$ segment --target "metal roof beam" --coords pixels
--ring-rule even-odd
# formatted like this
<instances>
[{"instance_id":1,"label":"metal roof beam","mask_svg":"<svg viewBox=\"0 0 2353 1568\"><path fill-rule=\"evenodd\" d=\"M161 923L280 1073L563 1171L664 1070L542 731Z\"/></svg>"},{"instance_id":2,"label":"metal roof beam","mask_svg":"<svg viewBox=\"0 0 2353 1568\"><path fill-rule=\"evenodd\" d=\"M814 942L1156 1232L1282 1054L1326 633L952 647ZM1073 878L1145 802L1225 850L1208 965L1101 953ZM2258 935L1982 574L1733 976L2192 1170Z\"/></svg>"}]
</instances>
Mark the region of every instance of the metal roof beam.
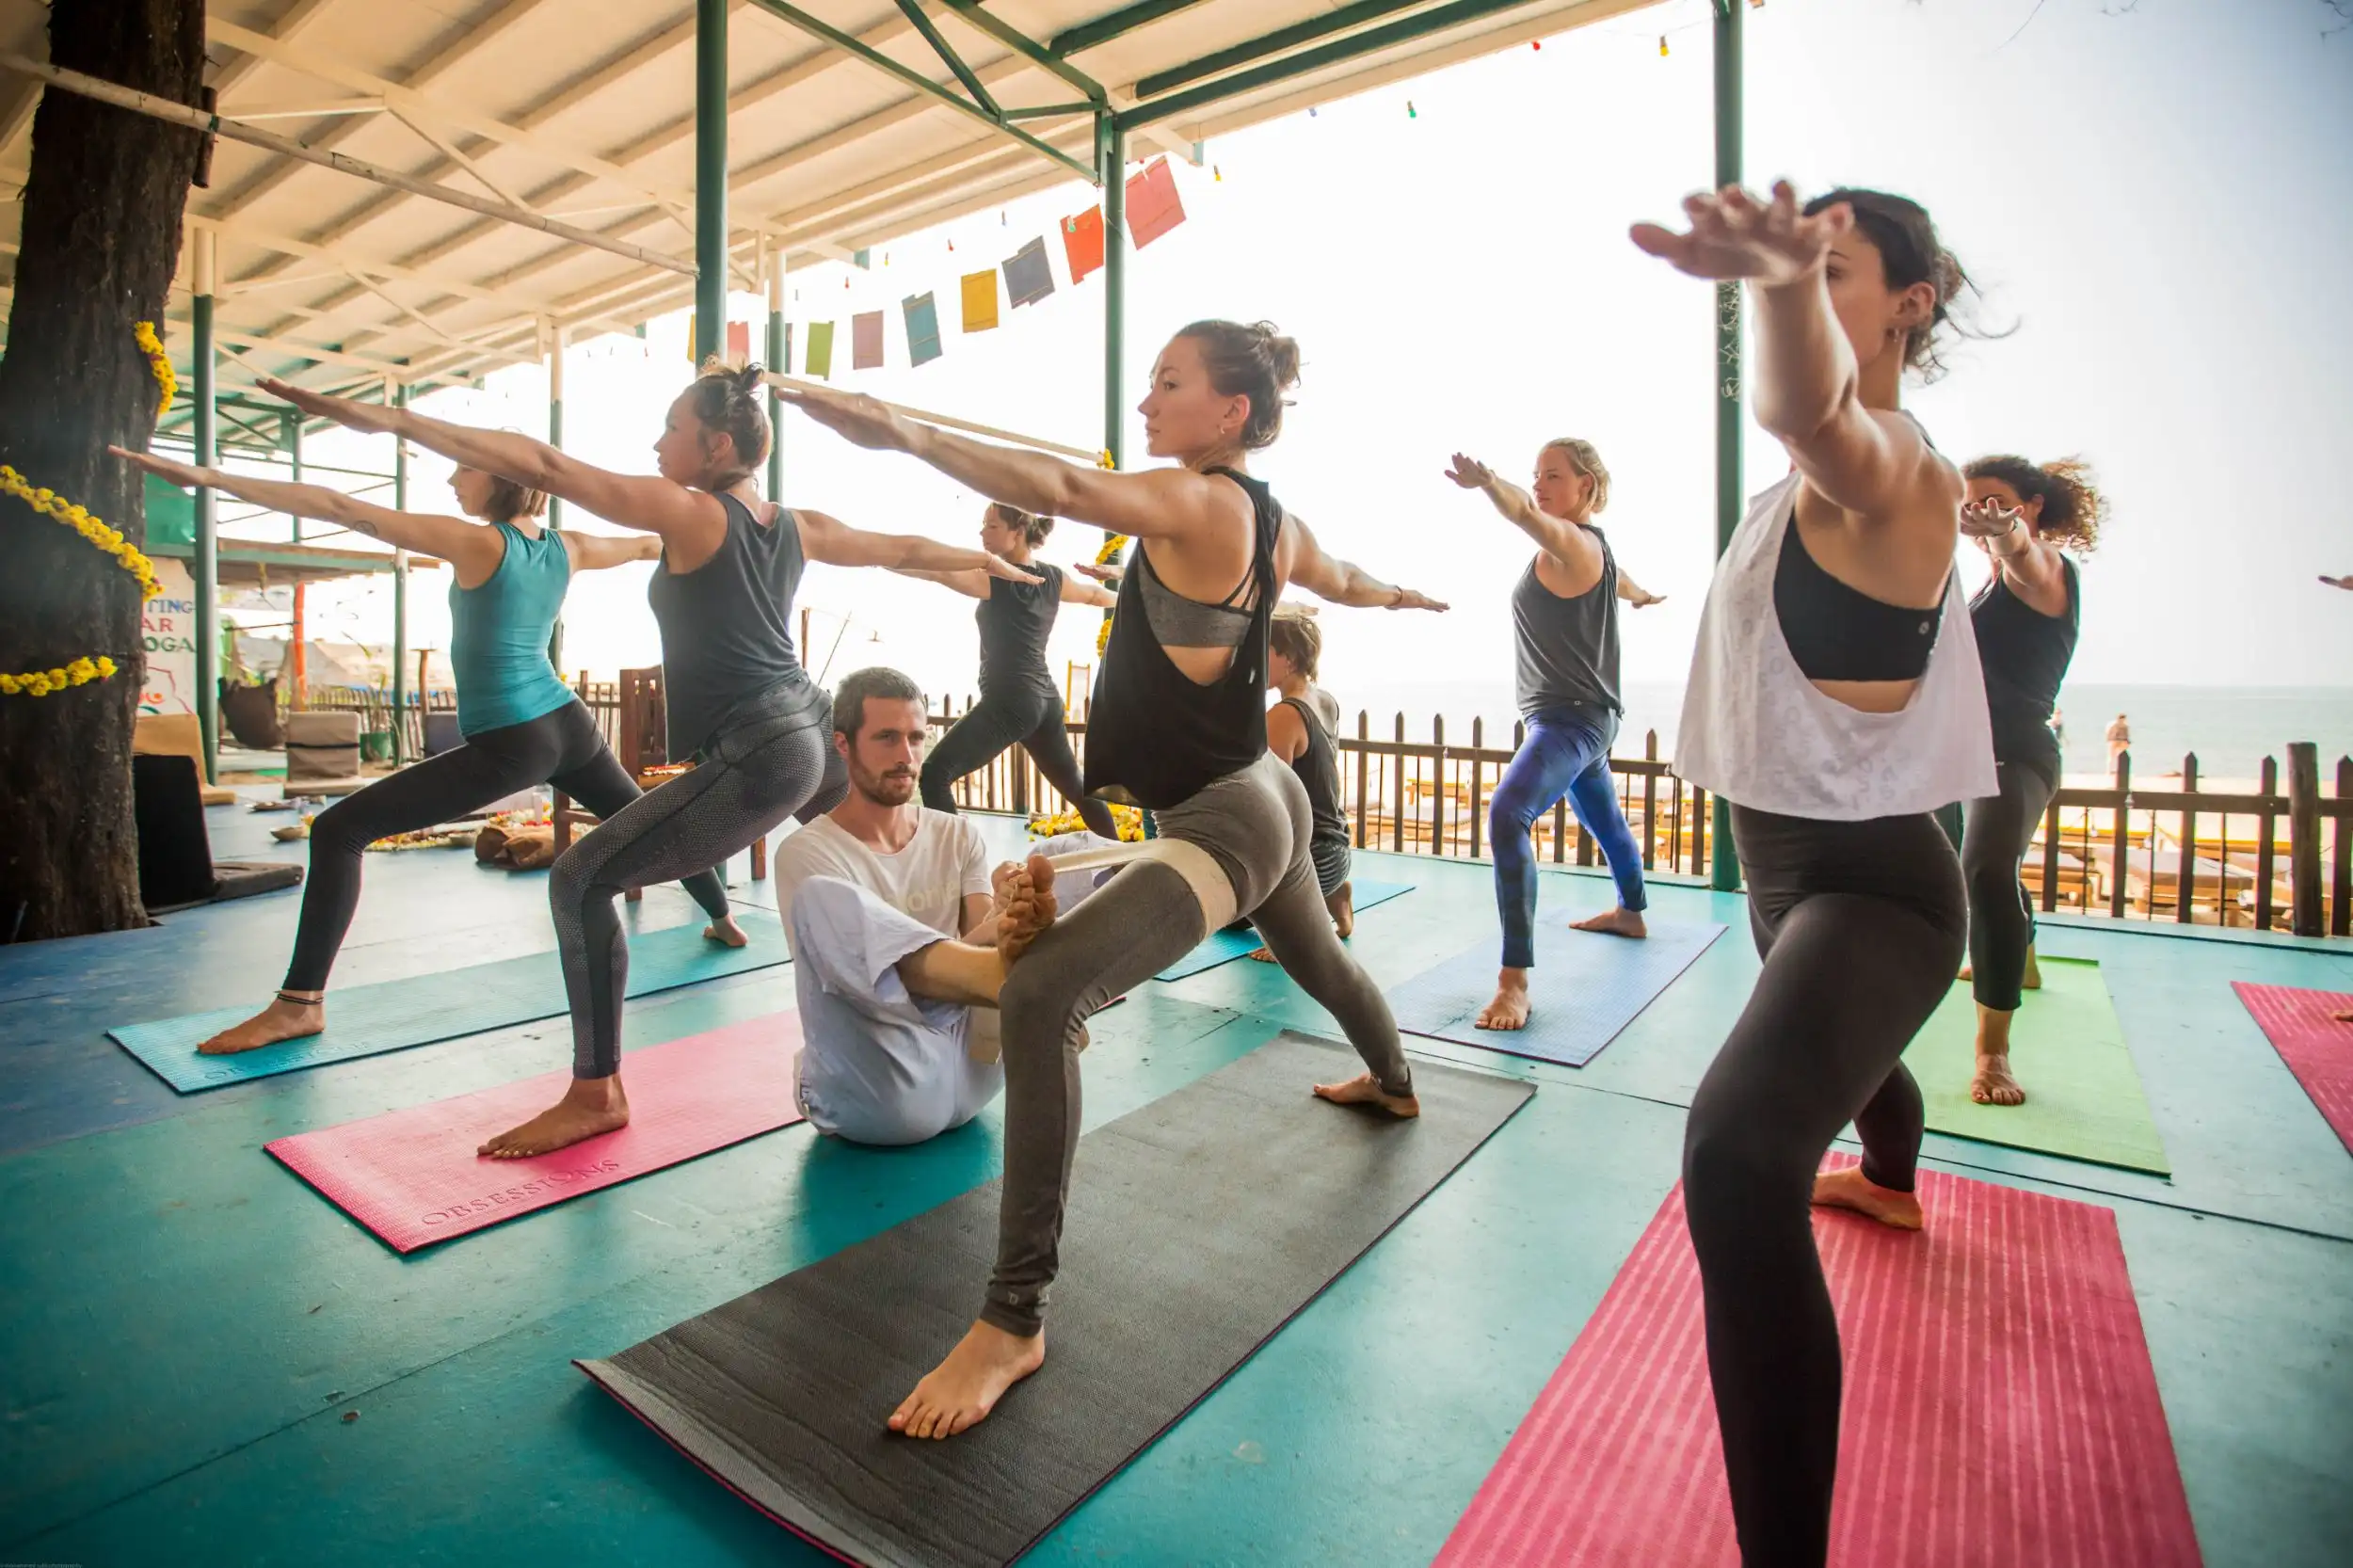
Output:
<instances>
[{"instance_id":1,"label":"metal roof beam","mask_svg":"<svg viewBox=\"0 0 2353 1568\"><path fill-rule=\"evenodd\" d=\"M993 117L1002 120L1004 115L969 67L947 41L924 11L920 0L898 0L898 7L940 59L959 80L976 104Z\"/></svg>"},{"instance_id":2,"label":"metal roof beam","mask_svg":"<svg viewBox=\"0 0 2353 1568\"><path fill-rule=\"evenodd\" d=\"M1139 99L1147 100L1188 84L1388 15L1424 4L1427 0L1358 0L1354 3L1143 77L1134 85Z\"/></svg>"},{"instance_id":3,"label":"metal roof beam","mask_svg":"<svg viewBox=\"0 0 2353 1568\"><path fill-rule=\"evenodd\" d=\"M1142 103L1117 116L1121 129L1150 124L1265 87L1398 46L1494 15L1528 8L1532 0L1454 0L1448 4L1182 90L1156 97L1145 91L1147 83L1177 74L1166 72L1137 85ZM1298 33L1302 27L1320 27L1351 10L1373 15L1372 8L1397 8L1396 0L1361 0L1359 5L1266 37L1272 39ZM1252 49L1255 44L1242 44L1225 54Z\"/></svg>"},{"instance_id":4,"label":"metal roof beam","mask_svg":"<svg viewBox=\"0 0 2353 1568\"><path fill-rule=\"evenodd\" d=\"M837 49L1022 143L1033 152L1065 167L1091 183L1097 181L1097 170L1015 125L948 90L940 85L784 0L750 0L753 5L830 44Z\"/></svg>"},{"instance_id":5,"label":"metal roof beam","mask_svg":"<svg viewBox=\"0 0 2353 1568\"><path fill-rule=\"evenodd\" d=\"M984 33L1043 70L1051 72L1082 93L1092 104L1102 105L1106 100L1106 88L1090 75L1068 63L1059 52L1039 43L985 10L977 0L941 0L962 22Z\"/></svg>"},{"instance_id":6,"label":"metal roof beam","mask_svg":"<svg viewBox=\"0 0 2353 1568\"><path fill-rule=\"evenodd\" d=\"M1077 24L1052 37L1048 45L1054 54L1064 56L1092 49L1198 4L1200 0L1142 0L1090 22Z\"/></svg>"}]
</instances>

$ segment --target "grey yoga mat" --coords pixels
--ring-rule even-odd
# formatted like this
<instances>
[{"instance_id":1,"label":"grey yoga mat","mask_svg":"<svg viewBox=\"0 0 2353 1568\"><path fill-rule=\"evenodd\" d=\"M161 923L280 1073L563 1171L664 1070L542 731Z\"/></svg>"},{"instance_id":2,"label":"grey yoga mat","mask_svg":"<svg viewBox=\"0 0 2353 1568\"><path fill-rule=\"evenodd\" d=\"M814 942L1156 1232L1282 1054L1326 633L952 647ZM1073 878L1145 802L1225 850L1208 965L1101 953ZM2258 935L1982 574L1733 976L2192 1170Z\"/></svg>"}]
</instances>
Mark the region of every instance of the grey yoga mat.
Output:
<instances>
[{"instance_id":1,"label":"grey yoga mat","mask_svg":"<svg viewBox=\"0 0 2353 1568\"><path fill-rule=\"evenodd\" d=\"M1314 1100L1308 1085L1362 1071L1347 1048L1289 1032L1212 1075L1085 1135L1078 1155L1044 1369L1011 1391L982 1424L945 1443L890 1436L884 1419L971 1324L994 1253L1000 1186L995 1181L583 1369L710 1474L774 1519L835 1555L876 1568L992 1568L1014 1560L1220 1384L1458 1167L1534 1093L1532 1083L1419 1061L1414 1066L1424 1114L1410 1122Z\"/></svg>"}]
</instances>

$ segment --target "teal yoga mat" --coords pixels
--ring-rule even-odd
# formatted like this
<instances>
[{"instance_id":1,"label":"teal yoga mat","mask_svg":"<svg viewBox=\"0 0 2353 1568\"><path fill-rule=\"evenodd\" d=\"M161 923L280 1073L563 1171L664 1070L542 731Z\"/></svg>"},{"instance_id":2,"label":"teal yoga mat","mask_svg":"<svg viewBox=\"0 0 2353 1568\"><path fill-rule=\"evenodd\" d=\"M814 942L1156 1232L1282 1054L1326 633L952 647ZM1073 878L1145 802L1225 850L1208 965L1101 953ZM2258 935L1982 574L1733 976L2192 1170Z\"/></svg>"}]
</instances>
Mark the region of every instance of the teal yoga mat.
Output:
<instances>
[{"instance_id":1,"label":"teal yoga mat","mask_svg":"<svg viewBox=\"0 0 2353 1568\"><path fill-rule=\"evenodd\" d=\"M432 1043L562 1015L568 1010L558 954L551 951L457 969L328 991L328 1027L320 1034L229 1056L203 1056L195 1049L201 1041L252 1015L254 1007L245 1006L110 1028L106 1033L176 1090L184 1094ZM702 921L631 936L628 996L633 998L785 963L789 956L779 924L746 909L738 918L751 940L744 949L727 949L701 937Z\"/></svg>"},{"instance_id":2,"label":"teal yoga mat","mask_svg":"<svg viewBox=\"0 0 2353 1568\"><path fill-rule=\"evenodd\" d=\"M1163 982L1176 981L1247 955L1262 944L1254 929L1215 931L1183 958L1159 972L1154 978ZM1357 914L1413 890L1413 885L1366 882L1353 885L1353 909Z\"/></svg>"},{"instance_id":3,"label":"teal yoga mat","mask_svg":"<svg viewBox=\"0 0 2353 1568\"><path fill-rule=\"evenodd\" d=\"M1516 1032L1478 1031L1472 1021L1496 993L1497 950L1492 940L1464 952L1386 992L1401 1031L1528 1058L1583 1067L1725 931L1723 923L1652 922L1648 937L1639 940L1572 930L1563 916L1538 921L1534 932L1537 964L1531 974L1532 1009L1526 1028Z\"/></svg>"}]
</instances>

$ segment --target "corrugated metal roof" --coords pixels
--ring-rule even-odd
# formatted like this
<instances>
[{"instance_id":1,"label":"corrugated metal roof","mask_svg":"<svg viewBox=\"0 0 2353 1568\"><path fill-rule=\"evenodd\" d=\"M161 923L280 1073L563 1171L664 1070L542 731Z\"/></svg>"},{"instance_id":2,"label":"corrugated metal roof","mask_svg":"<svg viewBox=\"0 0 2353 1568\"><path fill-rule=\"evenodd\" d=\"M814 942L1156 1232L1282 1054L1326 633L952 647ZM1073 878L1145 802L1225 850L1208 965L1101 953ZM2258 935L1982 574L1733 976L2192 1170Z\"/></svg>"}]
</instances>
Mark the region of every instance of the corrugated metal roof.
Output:
<instances>
[{"instance_id":1,"label":"corrugated metal roof","mask_svg":"<svg viewBox=\"0 0 2353 1568\"><path fill-rule=\"evenodd\" d=\"M1127 121L1130 159L1193 152L1203 139L1455 62L1637 9L1656 0L1154 0L1114 6L1104 0L732 0L729 24L729 214L738 288L755 288L766 255L808 266L1078 177L1053 152L1091 168L1095 117L1080 102L1091 83ZM211 0L209 74L223 118L503 203L693 264L695 7L684 0ZM624 328L692 301L692 277L224 138L216 145L210 188L192 192L187 220L218 235L216 318L225 389L267 372L333 386L377 375L409 382L464 379L507 363L538 362L553 327L578 334ZM35 83L0 71L0 197L24 180ZM0 0L0 47L45 60L45 8L35 0ZM916 22L943 39L1000 118L994 121ZM0 212L0 262L13 262L16 207ZM826 29L861 42L879 61L827 41ZM1016 119L1011 112L1058 105L1085 111ZM959 108L921 86L927 82L965 100Z\"/></svg>"}]
</instances>

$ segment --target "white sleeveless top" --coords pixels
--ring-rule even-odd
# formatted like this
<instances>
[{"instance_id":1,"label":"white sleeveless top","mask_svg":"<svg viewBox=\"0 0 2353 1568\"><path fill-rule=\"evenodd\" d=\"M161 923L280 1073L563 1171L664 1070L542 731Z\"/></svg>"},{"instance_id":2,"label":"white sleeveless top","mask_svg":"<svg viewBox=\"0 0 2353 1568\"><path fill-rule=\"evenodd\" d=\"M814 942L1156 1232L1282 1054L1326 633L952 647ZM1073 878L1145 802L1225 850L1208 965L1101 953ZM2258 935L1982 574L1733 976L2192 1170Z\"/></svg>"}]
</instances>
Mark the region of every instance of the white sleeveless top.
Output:
<instances>
[{"instance_id":1,"label":"white sleeveless top","mask_svg":"<svg viewBox=\"0 0 2353 1568\"><path fill-rule=\"evenodd\" d=\"M1948 575L1940 626L1927 667L1904 709L1888 714L1861 712L1824 694L1801 673L1782 632L1774 601L1774 577L1802 476L1795 472L1755 498L1717 568L1703 614L1679 728L1675 772L1743 807L1803 819L1854 821L1923 812L1998 792L1988 708L1975 638L1956 572Z\"/></svg>"}]
</instances>

